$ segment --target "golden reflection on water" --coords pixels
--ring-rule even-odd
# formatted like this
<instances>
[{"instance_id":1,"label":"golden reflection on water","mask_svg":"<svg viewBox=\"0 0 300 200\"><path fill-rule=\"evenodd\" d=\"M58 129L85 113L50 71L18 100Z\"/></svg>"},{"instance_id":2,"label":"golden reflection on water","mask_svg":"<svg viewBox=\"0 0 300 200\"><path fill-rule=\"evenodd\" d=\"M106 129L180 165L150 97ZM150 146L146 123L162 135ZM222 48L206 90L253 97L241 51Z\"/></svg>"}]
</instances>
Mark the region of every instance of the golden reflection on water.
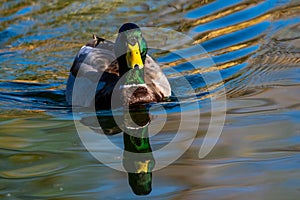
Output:
<instances>
[{"instance_id":1,"label":"golden reflection on water","mask_svg":"<svg viewBox=\"0 0 300 200\"><path fill-rule=\"evenodd\" d=\"M227 58L207 67L200 66L196 69L182 69L181 73L168 74L169 78L209 73L219 71L230 71L242 64L246 66L223 78L227 92L227 116L224 130L215 148L205 159L199 160L197 156L211 118L210 105L201 102L213 97L218 99L218 88L223 87L223 82L217 82L209 86L195 85L194 90L202 97L186 101L200 101L202 108L199 131L191 148L178 160L170 166L153 174L153 190L149 198L181 199L182 197L194 199L283 199L289 197L296 199L299 197L299 106L299 65L300 61L299 22L300 7L298 2L279 1L269 10L258 16L254 14L246 19L229 26L217 25L210 30L199 32L193 29L248 9L269 1L245 1L219 8L204 16L194 13L194 18L186 18L185 14L210 3L219 3L213 0L193 1L152 2L98 1L57 1L53 2L27 1L15 2L6 0L0 2L1 8L0 32L1 38L0 58L3 62L0 69L1 80L0 107L1 116L0 145L1 152L0 187L0 197L6 198L10 197L22 199L80 199L135 198L128 186L126 174L113 171L92 158L82 145L76 134L70 108L65 107L63 98L64 83L73 59L82 44L91 38L91 34L99 32L101 37L109 37L116 33L118 26L127 20L135 21L142 26L149 25L169 28L182 31L195 39L194 45L209 42L264 22L271 25L252 37L238 42L233 38L227 46L221 47L216 44L208 53L213 58L223 56ZM176 107L169 106L172 111L168 124L157 140L151 142L152 147L159 147L172 138L181 119ZM207 59L208 55L196 55L163 63L163 69L167 70L189 62ZM251 47L258 47L244 55L228 56L232 52L237 52ZM169 52L157 52L157 59ZM121 141L115 136L111 136L117 143Z\"/></svg>"},{"instance_id":2,"label":"golden reflection on water","mask_svg":"<svg viewBox=\"0 0 300 200\"><path fill-rule=\"evenodd\" d=\"M199 25L207 23L220 18L227 16L231 14L245 9L256 4L256 2L251 2L249 3L241 3L232 7L230 7L219 12L215 13L214 13L211 15L206 16L203 18L201 18L193 20L186 20L182 28L183 31L187 29L195 27Z\"/></svg>"},{"instance_id":3,"label":"golden reflection on water","mask_svg":"<svg viewBox=\"0 0 300 200\"><path fill-rule=\"evenodd\" d=\"M211 39L224 35L249 27L259 23L265 21L270 18L270 14L266 14L259 17L253 19L249 21L244 22L234 25L222 28L217 30L213 30L203 34L198 35L195 37L195 41L194 44L198 44Z\"/></svg>"}]
</instances>

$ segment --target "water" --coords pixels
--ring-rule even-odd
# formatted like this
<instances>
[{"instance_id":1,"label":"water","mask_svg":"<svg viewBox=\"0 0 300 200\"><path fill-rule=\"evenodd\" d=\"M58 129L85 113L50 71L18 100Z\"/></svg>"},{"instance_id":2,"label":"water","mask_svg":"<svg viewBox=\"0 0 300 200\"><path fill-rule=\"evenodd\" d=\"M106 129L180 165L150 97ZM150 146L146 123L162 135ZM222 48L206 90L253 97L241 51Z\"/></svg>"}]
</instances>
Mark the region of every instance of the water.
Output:
<instances>
[{"instance_id":1,"label":"water","mask_svg":"<svg viewBox=\"0 0 300 200\"><path fill-rule=\"evenodd\" d=\"M0 114L1 131L0 136L0 198L7 199L126 199L132 198L164 199L298 199L300 192L299 150L300 138L299 114L300 54L300 2L291 0L241 1L236 0L224 1L132 1L128 2L116 1L94 1L51 1L2 1L0 15ZM200 127L191 146L178 160L167 167L152 173L152 192L146 196L136 196L128 183L127 173L114 170L99 162L86 150L77 133L73 119L72 110L64 100L65 83L74 57L80 46L90 39L92 33L105 37L110 37L115 34L120 25L129 21L142 25L169 28L183 33L194 39L193 45L201 44L213 59L216 65L206 64L195 70L186 62L202 64L198 50L194 51L193 46L183 47L190 56L186 61L171 53L160 50L153 50L152 54L161 64L171 83L175 84L182 76L189 81L196 92L196 97L190 98L189 93L178 85L186 102L183 110L189 111L186 120L194 120L196 116L191 110L195 109L193 102L198 102L201 109ZM198 153L206 133L211 116L210 97L216 98L215 103L219 103L221 83L217 81L207 87L203 82L202 76L219 71L225 83L227 102L227 116L222 134L213 150L203 159L198 159ZM168 123L151 141L152 149L159 149L168 143L176 134L182 113L175 102L168 105L165 111L168 115ZM159 128L165 112L154 110L153 129ZM119 146L123 145L123 134L111 135L111 140ZM162 157L170 157L175 151L161 152ZM99 117L104 120L108 113L99 113Z\"/></svg>"}]
</instances>

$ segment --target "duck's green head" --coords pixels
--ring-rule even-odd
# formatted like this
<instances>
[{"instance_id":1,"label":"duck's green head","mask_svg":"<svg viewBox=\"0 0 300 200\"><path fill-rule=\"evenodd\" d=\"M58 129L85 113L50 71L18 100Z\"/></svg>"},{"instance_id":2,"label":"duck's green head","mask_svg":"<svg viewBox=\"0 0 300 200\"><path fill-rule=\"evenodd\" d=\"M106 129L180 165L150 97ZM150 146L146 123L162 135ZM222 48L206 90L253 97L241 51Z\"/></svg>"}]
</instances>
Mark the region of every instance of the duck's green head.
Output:
<instances>
[{"instance_id":1,"label":"duck's green head","mask_svg":"<svg viewBox=\"0 0 300 200\"><path fill-rule=\"evenodd\" d=\"M114 49L117 59L119 66L119 71L121 76L123 75L130 70L134 70L136 75L139 72L143 72L147 51L147 44L144 38L143 38L141 30L136 24L132 23L124 23L119 30L118 36L115 43L115 49Z\"/></svg>"}]
</instances>

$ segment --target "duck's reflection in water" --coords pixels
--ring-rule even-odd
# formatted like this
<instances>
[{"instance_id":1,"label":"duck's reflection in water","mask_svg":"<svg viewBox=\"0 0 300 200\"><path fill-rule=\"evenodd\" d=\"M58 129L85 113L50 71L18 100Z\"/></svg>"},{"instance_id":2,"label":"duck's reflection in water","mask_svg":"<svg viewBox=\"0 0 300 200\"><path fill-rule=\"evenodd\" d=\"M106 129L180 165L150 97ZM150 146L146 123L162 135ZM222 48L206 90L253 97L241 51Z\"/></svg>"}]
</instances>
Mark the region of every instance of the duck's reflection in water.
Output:
<instances>
[{"instance_id":1,"label":"duck's reflection in water","mask_svg":"<svg viewBox=\"0 0 300 200\"><path fill-rule=\"evenodd\" d=\"M123 129L123 140L124 144L123 161L123 165L128 174L128 180L129 184L133 191L137 195L146 195L150 193L152 189L152 171L155 165L155 161L152 152L151 146L149 141L148 126L150 122L150 118L148 110L143 105L138 107L133 107L129 109L129 112L124 112L118 121L122 122L122 127L119 127L112 116L98 116L97 118L103 132L107 135L112 135L121 133ZM86 125L93 130L97 132L98 127L95 122L91 121L90 118L85 118L80 121Z\"/></svg>"},{"instance_id":2,"label":"duck's reflection in water","mask_svg":"<svg viewBox=\"0 0 300 200\"><path fill-rule=\"evenodd\" d=\"M124 145L123 164L124 168L128 171L128 177L129 183L131 187L135 194L140 195L145 195L150 193L152 189L152 171L154 167L155 163L151 147L149 140L148 130L148 126L150 122L149 114L145 108L140 108L136 110L134 109L130 110L128 114L124 114L124 129L125 131L123 135L124 141ZM130 115L131 117L132 120L130 120Z\"/></svg>"}]
</instances>

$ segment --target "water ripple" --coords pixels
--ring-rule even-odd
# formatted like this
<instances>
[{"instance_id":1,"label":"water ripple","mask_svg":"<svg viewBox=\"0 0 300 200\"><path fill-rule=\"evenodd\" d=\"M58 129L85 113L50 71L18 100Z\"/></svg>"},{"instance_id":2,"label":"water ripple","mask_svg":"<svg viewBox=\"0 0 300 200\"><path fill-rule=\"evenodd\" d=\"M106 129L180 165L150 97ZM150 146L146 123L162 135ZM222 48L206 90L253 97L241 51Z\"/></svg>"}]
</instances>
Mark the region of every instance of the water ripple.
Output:
<instances>
[{"instance_id":1,"label":"water ripple","mask_svg":"<svg viewBox=\"0 0 300 200\"><path fill-rule=\"evenodd\" d=\"M298 198L296 185L299 185L297 166L299 161L299 94L300 72L300 2L292 0L222 0L128 1L111 0L99 1L90 0L82 1L0 1L0 127L1 170L0 197L22 199L50 198L59 199L66 198L91 199L108 198L114 195L121 199L135 198L123 183L126 178L124 174L113 171L92 159L85 150L76 136L71 114L71 108L66 105L64 94L66 80L76 52L94 33L108 39L117 32L119 26L125 22L131 21L143 26L163 27L179 31L190 36L195 41L186 43L177 38L173 39L173 43L179 44L173 52L153 50L154 57L160 62L165 73L184 98L187 106L191 101L199 101L204 111L199 133L191 151L198 151L211 116L206 110L211 109L206 102L211 97L220 95L220 89L225 83L227 100L227 116L224 131L219 142L209 156L203 160L196 159L188 152L173 165L161 171L153 188L152 197L180 198L184 195L194 199L204 198L209 199L225 198L242 199L252 197L257 198L261 194L270 199L283 198L288 194ZM170 140L176 132L175 128L180 120L180 111L178 102L172 102L164 106L172 117L171 125L153 141L153 147L159 148ZM179 80L184 77L189 81L198 96L192 100L190 93L180 85ZM220 71L223 81L216 80L207 86L203 78L204 75L212 75ZM94 122L87 118L81 121L92 126ZM207 52L197 52L197 45L201 45ZM182 58L176 55L176 51L182 51L186 57ZM122 144L121 137L115 138L117 144ZM166 152L169 156L174 152ZM275 191L273 186L280 189ZM283 191L284 196L278 193Z\"/></svg>"}]
</instances>

